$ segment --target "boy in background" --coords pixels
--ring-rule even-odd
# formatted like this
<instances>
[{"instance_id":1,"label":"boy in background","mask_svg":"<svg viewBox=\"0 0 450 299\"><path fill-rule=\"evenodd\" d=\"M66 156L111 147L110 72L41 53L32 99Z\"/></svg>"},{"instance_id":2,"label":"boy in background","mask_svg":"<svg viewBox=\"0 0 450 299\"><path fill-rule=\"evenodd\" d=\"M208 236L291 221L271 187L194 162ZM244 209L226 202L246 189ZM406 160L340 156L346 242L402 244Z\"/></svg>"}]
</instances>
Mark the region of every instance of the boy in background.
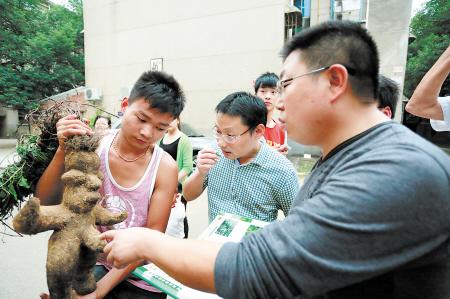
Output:
<instances>
[{"instance_id":1,"label":"boy in background","mask_svg":"<svg viewBox=\"0 0 450 299\"><path fill-rule=\"evenodd\" d=\"M281 153L286 155L288 151L286 131L280 123L274 119L274 113L278 97L277 84L279 78L275 73L266 72L258 77L254 83L255 95L262 100L263 100L268 112L267 115L267 124L266 122L264 137L268 145L272 147Z\"/></svg>"}]
</instances>

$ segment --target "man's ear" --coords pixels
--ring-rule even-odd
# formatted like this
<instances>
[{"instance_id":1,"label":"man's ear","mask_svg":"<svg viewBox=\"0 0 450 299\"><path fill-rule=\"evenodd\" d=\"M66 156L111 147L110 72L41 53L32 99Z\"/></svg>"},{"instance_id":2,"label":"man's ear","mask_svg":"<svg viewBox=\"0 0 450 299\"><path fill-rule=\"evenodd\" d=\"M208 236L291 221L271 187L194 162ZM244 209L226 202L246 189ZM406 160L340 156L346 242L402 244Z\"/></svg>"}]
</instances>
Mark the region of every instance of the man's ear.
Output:
<instances>
[{"instance_id":1,"label":"man's ear","mask_svg":"<svg viewBox=\"0 0 450 299\"><path fill-rule=\"evenodd\" d=\"M387 116L390 118L392 118L393 114L392 116L392 112L389 106L387 106L385 107L381 109L380 108L381 112L382 112Z\"/></svg>"},{"instance_id":2,"label":"man's ear","mask_svg":"<svg viewBox=\"0 0 450 299\"><path fill-rule=\"evenodd\" d=\"M329 84L331 96L331 102L335 101L347 90L348 86L348 72L344 65L339 64L335 64L330 66L326 72Z\"/></svg>"},{"instance_id":3,"label":"man's ear","mask_svg":"<svg viewBox=\"0 0 450 299\"><path fill-rule=\"evenodd\" d=\"M254 132L255 135L259 138L263 136L265 132L265 125L261 124L259 124L259 125L255 127Z\"/></svg>"},{"instance_id":4,"label":"man's ear","mask_svg":"<svg viewBox=\"0 0 450 299\"><path fill-rule=\"evenodd\" d=\"M126 109L129 105L128 98L126 97L124 97L121 102L121 111L124 112L125 112Z\"/></svg>"}]
</instances>

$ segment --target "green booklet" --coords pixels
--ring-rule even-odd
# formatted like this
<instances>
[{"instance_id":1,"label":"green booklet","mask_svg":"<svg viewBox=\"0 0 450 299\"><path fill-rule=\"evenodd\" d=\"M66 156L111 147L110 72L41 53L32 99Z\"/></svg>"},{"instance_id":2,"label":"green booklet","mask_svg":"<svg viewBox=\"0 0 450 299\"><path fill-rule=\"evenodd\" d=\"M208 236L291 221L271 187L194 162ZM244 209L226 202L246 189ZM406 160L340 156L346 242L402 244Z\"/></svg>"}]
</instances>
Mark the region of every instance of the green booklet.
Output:
<instances>
[{"instance_id":1,"label":"green booklet","mask_svg":"<svg viewBox=\"0 0 450 299\"><path fill-rule=\"evenodd\" d=\"M217 216L200 236L199 239L221 242L238 242L246 235L260 229L269 223L267 222L251 219L227 213L222 213ZM199 291L185 286L172 278L155 265L152 263L136 268L132 273L136 276L169 295L170 296L177 299L184 299L221 298L216 295Z\"/></svg>"}]
</instances>

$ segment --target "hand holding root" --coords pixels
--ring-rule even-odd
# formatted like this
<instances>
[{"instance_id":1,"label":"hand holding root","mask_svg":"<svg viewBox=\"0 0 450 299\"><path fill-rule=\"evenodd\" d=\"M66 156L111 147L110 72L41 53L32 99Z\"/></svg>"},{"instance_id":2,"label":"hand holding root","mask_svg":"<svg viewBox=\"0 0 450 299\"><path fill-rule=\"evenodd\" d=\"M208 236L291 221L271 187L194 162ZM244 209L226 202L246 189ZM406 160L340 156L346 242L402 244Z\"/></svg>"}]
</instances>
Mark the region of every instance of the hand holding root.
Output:
<instances>
[{"instance_id":1,"label":"hand holding root","mask_svg":"<svg viewBox=\"0 0 450 299\"><path fill-rule=\"evenodd\" d=\"M93 132L87 124L86 121L82 121L78 119L76 115L68 115L68 116L61 118L56 124L58 141L61 148L64 148L65 141L68 137L76 135L84 135L88 134L92 136Z\"/></svg>"}]
</instances>

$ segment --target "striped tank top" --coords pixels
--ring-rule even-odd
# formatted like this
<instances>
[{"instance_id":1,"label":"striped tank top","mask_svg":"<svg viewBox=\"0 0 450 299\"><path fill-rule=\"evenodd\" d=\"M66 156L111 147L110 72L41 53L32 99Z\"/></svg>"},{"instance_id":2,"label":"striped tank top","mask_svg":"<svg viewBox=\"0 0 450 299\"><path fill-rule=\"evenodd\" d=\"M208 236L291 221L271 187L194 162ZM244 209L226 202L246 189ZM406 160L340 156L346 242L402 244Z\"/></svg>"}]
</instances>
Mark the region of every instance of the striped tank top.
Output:
<instances>
[{"instance_id":1,"label":"striped tank top","mask_svg":"<svg viewBox=\"0 0 450 299\"><path fill-rule=\"evenodd\" d=\"M128 188L119 185L112 176L109 166L109 151L112 143L119 130L116 130L104 137L99 149L99 154L101 162L100 166L100 170L104 175L103 183L99 191L102 196L101 205L112 212L117 213L125 210L129 213L127 219L120 223L110 226L98 226L98 231L103 232L112 229L122 229L130 227L146 227L150 200L154 187L157 172L163 151L157 144L155 144L151 160L147 167L144 174L137 184ZM154 292L161 292L157 289L152 287L145 282L131 275L127 281L136 286L143 289ZM113 267L107 262L104 255L100 253L97 263L103 265L109 270Z\"/></svg>"}]
</instances>

